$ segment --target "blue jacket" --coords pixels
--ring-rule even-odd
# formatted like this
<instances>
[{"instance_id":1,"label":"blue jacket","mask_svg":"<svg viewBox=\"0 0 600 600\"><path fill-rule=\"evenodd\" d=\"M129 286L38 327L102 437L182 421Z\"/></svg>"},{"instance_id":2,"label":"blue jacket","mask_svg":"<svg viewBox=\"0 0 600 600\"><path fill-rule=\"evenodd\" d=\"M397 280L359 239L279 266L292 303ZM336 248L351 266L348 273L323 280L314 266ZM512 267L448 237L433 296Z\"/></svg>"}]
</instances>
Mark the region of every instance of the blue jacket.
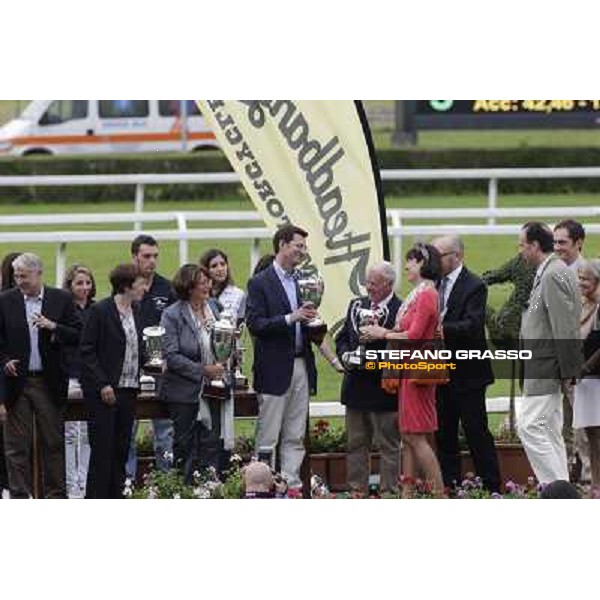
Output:
<instances>
[{"instance_id":1,"label":"blue jacket","mask_svg":"<svg viewBox=\"0 0 600 600\"><path fill-rule=\"evenodd\" d=\"M272 265L252 278L248 283L248 293L246 309L246 319L248 328L254 339L253 385L256 392L274 395L283 395L289 387L292 379L295 351L295 324L287 325L285 315L292 312L288 297ZM306 332L306 326L302 324L305 357L310 393L316 394L317 375L314 356L311 343Z\"/></svg>"}]
</instances>

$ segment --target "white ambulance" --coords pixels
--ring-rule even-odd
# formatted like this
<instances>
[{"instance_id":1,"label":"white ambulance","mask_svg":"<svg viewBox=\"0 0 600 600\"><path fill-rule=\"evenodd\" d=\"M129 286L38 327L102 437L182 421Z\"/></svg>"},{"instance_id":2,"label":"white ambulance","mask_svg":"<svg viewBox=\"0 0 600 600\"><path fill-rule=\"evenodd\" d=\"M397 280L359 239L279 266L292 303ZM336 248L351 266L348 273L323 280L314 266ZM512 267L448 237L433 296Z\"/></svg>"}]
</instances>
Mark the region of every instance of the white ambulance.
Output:
<instances>
[{"instance_id":1,"label":"white ambulance","mask_svg":"<svg viewBox=\"0 0 600 600\"><path fill-rule=\"evenodd\" d=\"M166 100L35 100L28 105L19 117L0 127L0 155L132 153L180 151L192 151L218 147L215 137L206 123L194 101Z\"/></svg>"}]
</instances>

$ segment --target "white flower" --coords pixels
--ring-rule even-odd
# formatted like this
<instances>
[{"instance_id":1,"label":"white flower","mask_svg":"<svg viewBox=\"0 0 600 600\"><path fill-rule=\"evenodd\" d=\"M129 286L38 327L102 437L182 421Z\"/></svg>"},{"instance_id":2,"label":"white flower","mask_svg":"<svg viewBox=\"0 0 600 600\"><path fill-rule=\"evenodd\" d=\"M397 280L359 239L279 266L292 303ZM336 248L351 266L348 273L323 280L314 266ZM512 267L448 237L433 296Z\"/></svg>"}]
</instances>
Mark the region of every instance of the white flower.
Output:
<instances>
[{"instance_id":1,"label":"white flower","mask_svg":"<svg viewBox=\"0 0 600 600\"><path fill-rule=\"evenodd\" d=\"M194 492L195 496L199 499L209 499L210 497L210 492L206 487L200 486L195 488L194 487Z\"/></svg>"},{"instance_id":2,"label":"white flower","mask_svg":"<svg viewBox=\"0 0 600 600\"><path fill-rule=\"evenodd\" d=\"M127 497L131 497L133 493L133 492L131 488L132 487L126 486L123 491L123 496Z\"/></svg>"},{"instance_id":3,"label":"white flower","mask_svg":"<svg viewBox=\"0 0 600 600\"><path fill-rule=\"evenodd\" d=\"M199 480L201 477L200 472L197 470L196 469L193 473L193 477L195 480Z\"/></svg>"},{"instance_id":4,"label":"white flower","mask_svg":"<svg viewBox=\"0 0 600 600\"><path fill-rule=\"evenodd\" d=\"M177 493L173 495L173 499L181 499L181 497L179 493Z\"/></svg>"},{"instance_id":5,"label":"white flower","mask_svg":"<svg viewBox=\"0 0 600 600\"><path fill-rule=\"evenodd\" d=\"M238 454L232 454L230 458L230 462L235 463L241 463L242 461L242 457Z\"/></svg>"},{"instance_id":6,"label":"white flower","mask_svg":"<svg viewBox=\"0 0 600 600\"><path fill-rule=\"evenodd\" d=\"M165 451L163 454L163 457L166 461L171 462L172 462L174 457L173 452L169 451Z\"/></svg>"}]
</instances>

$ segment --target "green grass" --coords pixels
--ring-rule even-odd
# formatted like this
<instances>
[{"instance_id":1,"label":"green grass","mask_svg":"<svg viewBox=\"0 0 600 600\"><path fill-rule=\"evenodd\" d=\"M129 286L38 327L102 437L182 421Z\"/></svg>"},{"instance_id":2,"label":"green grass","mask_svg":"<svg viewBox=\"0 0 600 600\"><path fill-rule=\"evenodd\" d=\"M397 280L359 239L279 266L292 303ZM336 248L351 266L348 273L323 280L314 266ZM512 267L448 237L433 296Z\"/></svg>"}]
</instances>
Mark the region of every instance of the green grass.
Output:
<instances>
[{"instance_id":1,"label":"green grass","mask_svg":"<svg viewBox=\"0 0 600 600\"><path fill-rule=\"evenodd\" d=\"M109 290L107 278L109 270L118 263L130 261L128 243L103 243L71 243L67 247L67 264L83 262L93 269L97 280L99 297L106 295ZM466 249L466 263L470 269L477 273L496 267L516 253L516 238L509 236L494 236L487 238L479 236L466 236L464 240ZM189 257L193 262L207 249L214 245L221 247L228 253L234 274L239 284L244 287L249 274L250 260L250 245L246 241L217 243L198 241L189 243ZM1 214L87 213L98 212L130 212L133 204L125 203L107 204L62 204L49 206L31 205L1 205ZM482 207L486 205L486 197L480 196L443 197L414 197L390 198L387 202L388 207L406 208L467 207ZM500 196L500 206L575 206L600 204L600 197L592 195L548 196L537 195L533 196ZM214 201L146 203L146 211L161 210L253 210L251 201L220 201L217 206ZM28 244L0 244L0 256L12 251L33 251L41 256L46 266L48 282L54 282L55 257L56 247L51 244L32 243ZM330 401L338 399L341 379L317 353L319 376L319 387L318 400ZM178 268L178 244L174 242L162 242L159 271L170 278ZM510 292L509 284L490 287L490 303L496 307L500 306ZM600 239L591 235L586 242L586 256L600 256ZM508 395L508 381L498 381L490 390L490 396ZM246 360L247 375L252 361L251 342L246 338L246 345L249 349ZM109 225L86 225L85 230L108 229ZM409 289L404 277L400 295L405 297ZM264 239L260 247L264 253L269 252L269 241ZM248 227L248 223L232 223L221 227ZM84 229L82 226L64 226L53 230ZM132 225L114 225L114 229L132 229ZM413 240L403 239L403 252ZM150 228L159 228L162 224L153 224ZM196 224L206 228L210 224ZM52 230L50 226L38 230ZM0 231L8 231L4 226Z\"/></svg>"},{"instance_id":2,"label":"green grass","mask_svg":"<svg viewBox=\"0 0 600 600\"><path fill-rule=\"evenodd\" d=\"M586 130L582 129L502 130L492 130L478 129L469 130L419 131L417 135L417 142L414 148L425 150L465 148L494 149L540 147L591 147L600 145L600 131L593 129ZM376 149L384 149L392 147L392 138L393 128L389 127L371 128Z\"/></svg>"}]
</instances>

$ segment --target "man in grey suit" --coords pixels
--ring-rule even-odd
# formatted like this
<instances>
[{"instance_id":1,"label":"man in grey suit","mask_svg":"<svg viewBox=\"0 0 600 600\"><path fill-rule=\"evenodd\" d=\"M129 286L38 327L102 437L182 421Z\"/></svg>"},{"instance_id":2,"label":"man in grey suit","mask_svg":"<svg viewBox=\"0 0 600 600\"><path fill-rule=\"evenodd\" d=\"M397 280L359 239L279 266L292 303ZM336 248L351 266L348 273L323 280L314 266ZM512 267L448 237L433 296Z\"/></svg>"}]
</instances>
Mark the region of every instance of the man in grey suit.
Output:
<instances>
[{"instance_id":1,"label":"man in grey suit","mask_svg":"<svg viewBox=\"0 0 600 600\"><path fill-rule=\"evenodd\" d=\"M562 260L553 254L553 233L544 223L530 222L523 226L519 236L519 249L524 260L537 268L528 306L523 315L521 327L521 337L524 348L533 351L533 358L524 362L524 376L523 397L517 413L517 430L537 479L541 483L569 479L566 450L562 432L563 417L562 392L570 389L575 378L579 376L582 363L581 343L579 330L581 307L580 295L575 276Z\"/></svg>"}]
</instances>

